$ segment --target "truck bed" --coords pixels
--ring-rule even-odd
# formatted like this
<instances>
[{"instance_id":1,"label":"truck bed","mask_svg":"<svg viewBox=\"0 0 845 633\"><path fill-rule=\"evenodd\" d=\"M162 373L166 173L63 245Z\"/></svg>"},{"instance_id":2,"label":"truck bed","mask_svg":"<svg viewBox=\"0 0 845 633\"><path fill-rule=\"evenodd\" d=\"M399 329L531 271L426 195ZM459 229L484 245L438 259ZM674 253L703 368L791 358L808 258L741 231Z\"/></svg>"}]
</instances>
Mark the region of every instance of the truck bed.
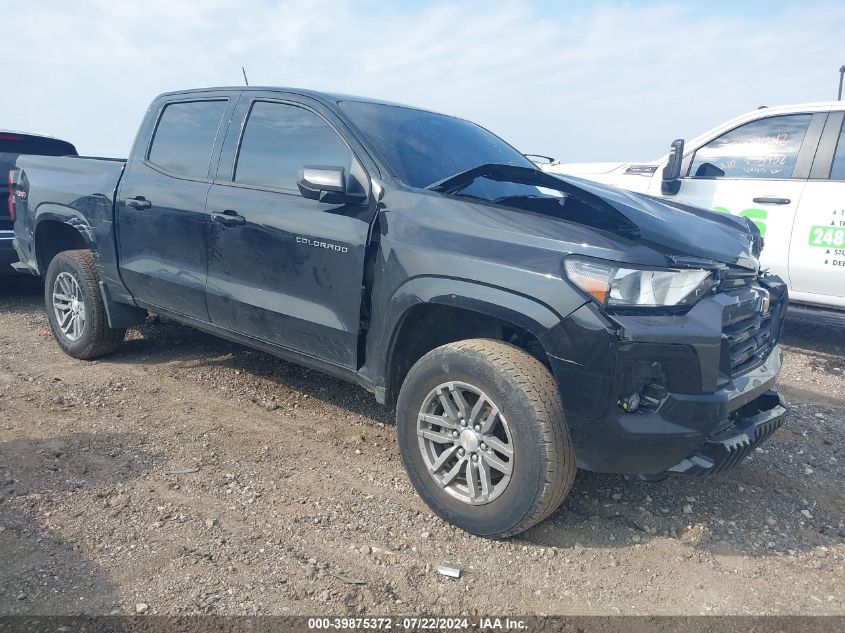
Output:
<instances>
[{"instance_id":1,"label":"truck bed","mask_svg":"<svg viewBox=\"0 0 845 633\"><path fill-rule=\"evenodd\" d=\"M21 195L15 197L14 244L22 263L34 274L42 274L34 246L34 236L43 222L58 222L71 224L81 233L89 245L98 245L94 250L100 259L110 263L116 258L113 227L114 212L113 208L117 187L126 164L123 159L78 157L53 157L28 155L17 158L16 167L19 171L17 188Z\"/></svg>"}]
</instances>

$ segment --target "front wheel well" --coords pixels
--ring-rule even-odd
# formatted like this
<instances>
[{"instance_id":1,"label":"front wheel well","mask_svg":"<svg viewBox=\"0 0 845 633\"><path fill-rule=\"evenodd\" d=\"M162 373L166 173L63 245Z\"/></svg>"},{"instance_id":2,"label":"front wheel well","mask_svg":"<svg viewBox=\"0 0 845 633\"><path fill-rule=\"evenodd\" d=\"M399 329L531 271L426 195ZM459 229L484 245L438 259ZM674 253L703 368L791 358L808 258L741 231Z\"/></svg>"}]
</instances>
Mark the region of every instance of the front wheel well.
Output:
<instances>
[{"instance_id":1,"label":"front wheel well","mask_svg":"<svg viewBox=\"0 0 845 633\"><path fill-rule=\"evenodd\" d=\"M437 347L462 340L483 338L496 340L512 344L529 353L550 369L550 363L543 347L536 336L523 328L507 321L477 311L441 304L420 304L411 308L403 317L394 336L387 365L386 388L386 403L395 403L404 380L413 365L426 354Z\"/></svg>"},{"instance_id":2,"label":"front wheel well","mask_svg":"<svg viewBox=\"0 0 845 633\"><path fill-rule=\"evenodd\" d=\"M38 268L41 275L45 274L52 260L58 253L68 250L88 249L88 245L84 237L76 228L64 222L53 220L45 220L38 225L35 235L35 246Z\"/></svg>"}]
</instances>

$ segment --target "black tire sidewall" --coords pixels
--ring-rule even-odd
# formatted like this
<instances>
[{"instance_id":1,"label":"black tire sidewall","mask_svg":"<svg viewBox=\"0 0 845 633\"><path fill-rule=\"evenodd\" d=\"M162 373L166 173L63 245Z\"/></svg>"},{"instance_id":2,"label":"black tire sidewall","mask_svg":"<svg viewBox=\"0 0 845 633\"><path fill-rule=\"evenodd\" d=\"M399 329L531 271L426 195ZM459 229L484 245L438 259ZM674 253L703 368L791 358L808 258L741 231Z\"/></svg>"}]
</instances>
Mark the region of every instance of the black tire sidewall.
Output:
<instances>
[{"instance_id":1,"label":"black tire sidewall","mask_svg":"<svg viewBox=\"0 0 845 633\"><path fill-rule=\"evenodd\" d=\"M529 514L542 490L545 457L540 447L543 440L535 411L523 390L511 380L507 373L497 368L482 355L446 346L436 350L421 360L412 369L403 385L397 405L397 433L402 461L417 492L438 516L468 532L482 536L494 536L508 532ZM440 488L428 472L418 445L417 432L417 420L420 409L427 395L438 385L450 381L464 382L480 389L491 398L507 420L514 448L514 469L511 481L501 495L488 504L471 505L456 499Z\"/></svg>"},{"instance_id":2,"label":"black tire sidewall","mask_svg":"<svg viewBox=\"0 0 845 633\"><path fill-rule=\"evenodd\" d=\"M79 263L73 258L60 252L52 261L48 269L45 281L45 299L50 327L55 340L66 353L75 357L83 354L94 343L95 333L95 326L94 322L96 294L100 290L95 285L92 289ZM53 291L56 278L63 272L67 272L73 276L80 288L84 305L86 317L82 335L77 341L71 341L62 332L59 326L53 305Z\"/></svg>"}]
</instances>

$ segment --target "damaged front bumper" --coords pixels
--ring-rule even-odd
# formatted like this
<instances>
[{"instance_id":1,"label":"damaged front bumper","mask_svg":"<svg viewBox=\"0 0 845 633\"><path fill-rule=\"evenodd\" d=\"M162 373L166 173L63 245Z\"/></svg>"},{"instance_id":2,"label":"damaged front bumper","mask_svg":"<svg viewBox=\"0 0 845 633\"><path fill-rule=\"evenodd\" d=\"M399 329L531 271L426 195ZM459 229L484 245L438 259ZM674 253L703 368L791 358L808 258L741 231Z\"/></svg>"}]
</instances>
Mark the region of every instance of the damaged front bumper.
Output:
<instances>
[{"instance_id":1,"label":"damaged front bumper","mask_svg":"<svg viewBox=\"0 0 845 633\"><path fill-rule=\"evenodd\" d=\"M773 388L784 357L777 344L787 303L785 287L778 278L767 278L707 297L683 315L604 315L592 304L586 304L567 317L543 339L560 392L579 468L589 471L660 477L670 474L702 474L722 471L739 463L782 424L786 410ZM754 303L757 285L765 283L773 299L767 312ZM639 407L632 411L624 406L631 394L639 394Z\"/></svg>"},{"instance_id":2,"label":"damaged front bumper","mask_svg":"<svg viewBox=\"0 0 845 633\"><path fill-rule=\"evenodd\" d=\"M669 474L701 474L720 471L736 465L777 428L781 426L786 410L773 386L782 362L782 351L776 347L762 365L712 393L704 394L669 393L655 410L641 409L631 415L612 406L598 421L570 426L579 468L598 472L658 476Z\"/></svg>"},{"instance_id":3,"label":"damaged front bumper","mask_svg":"<svg viewBox=\"0 0 845 633\"><path fill-rule=\"evenodd\" d=\"M711 435L703 446L674 466L665 471L670 474L712 474L732 468L738 465L783 424L787 410L781 401L779 394L774 390L769 390L750 403L737 410L731 420L730 426Z\"/></svg>"}]
</instances>

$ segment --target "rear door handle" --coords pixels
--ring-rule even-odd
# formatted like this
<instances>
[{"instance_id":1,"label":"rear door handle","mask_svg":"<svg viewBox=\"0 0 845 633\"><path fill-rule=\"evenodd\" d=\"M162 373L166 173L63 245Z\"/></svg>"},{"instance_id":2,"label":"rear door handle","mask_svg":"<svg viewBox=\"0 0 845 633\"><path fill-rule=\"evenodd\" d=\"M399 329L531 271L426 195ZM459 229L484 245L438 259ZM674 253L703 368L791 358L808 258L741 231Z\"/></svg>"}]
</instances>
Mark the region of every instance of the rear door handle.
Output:
<instances>
[{"instance_id":1,"label":"rear door handle","mask_svg":"<svg viewBox=\"0 0 845 633\"><path fill-rule=\"evenodd\" d=\"M753 198L753 202L760 204L767 204L786 205L791 203L791 199L787 198L771 197L767 197L759 197Z\"/></svg>"},{"instance_id":2,"label":"rear door handle","mask_svg":"<svg viewBox=\"0 0 845 633\"><path fill-rule=\"evenodd\" d=\"M245 225L246 219L233 210L224 210L226 211L212 213L212 221L213 221L227 227L237 227Z\"/></svg>"},{"instance_id":3,"label":"rear door handle","mask_svg":"<svg viewBox=\"0 0 845 633\"><path fill-rule=\"evenodd\" d=\"M128 206L137 210L144 210L152 208L151 202L142 196L136 196L138 197L130 198L126 199L125 204Z\"/></svg>"}]
</instances>

